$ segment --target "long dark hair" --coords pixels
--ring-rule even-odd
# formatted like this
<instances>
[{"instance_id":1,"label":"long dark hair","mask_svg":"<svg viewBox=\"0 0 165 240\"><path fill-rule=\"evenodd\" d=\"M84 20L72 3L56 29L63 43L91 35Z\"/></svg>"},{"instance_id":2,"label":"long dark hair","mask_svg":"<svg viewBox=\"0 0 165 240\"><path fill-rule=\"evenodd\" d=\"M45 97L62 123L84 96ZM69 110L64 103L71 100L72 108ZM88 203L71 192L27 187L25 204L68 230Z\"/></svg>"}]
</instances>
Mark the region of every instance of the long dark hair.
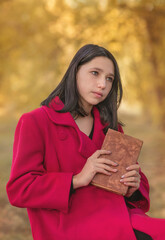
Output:
<instances>
[{"instance_id":1,"label":"long dark hair","mask_svg":"<svg viewBox=\"0 0 165 240\"><path fill-rule=\"evenodd\" d=\"M87 44L79 49L73 58L64 76L61 81L58 85L53 91L45 100L41 102L41 105L45 105L49 107L49 104L54 97L58 96L64 104L64 107L57 112L71 112L75 116L79 115L86 116L87 114L82 107L79 98L79 94L77 88L76 79L76 75L78 70L80 66L90 61L94 58L99 56L103 56L109 58L113 62L115 71L114 75L114 79L112 87L107 97L103 101L96 105L100 113L100 116L102 123L108 123L104 131L106 133L108 128L116 130L118 129L118 123L122 124L124 123L118 122L117 110L121 102L123 93L120 75L118 65L113 55L107 50L103 47L97 45L91 44Z\"/></svg>"}]
</instances>

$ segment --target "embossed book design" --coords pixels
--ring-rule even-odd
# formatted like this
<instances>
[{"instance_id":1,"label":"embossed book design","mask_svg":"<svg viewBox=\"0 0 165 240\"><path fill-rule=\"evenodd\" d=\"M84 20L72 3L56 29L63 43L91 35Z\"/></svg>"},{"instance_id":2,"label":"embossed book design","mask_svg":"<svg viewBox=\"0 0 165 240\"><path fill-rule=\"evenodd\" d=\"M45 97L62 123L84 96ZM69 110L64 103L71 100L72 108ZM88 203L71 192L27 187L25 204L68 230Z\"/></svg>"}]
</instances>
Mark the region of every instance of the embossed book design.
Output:
<instances>
[{"instance_id":1,"label":"embossed book design","mask_svg":"<svg viewBox=\"0 0 165 240\"><path fill-rule=\"evenodd\" d=\"M101 157L107 158L117 163L118 163L118 167L113 167L118 169L118 171L109 176L101 173L96 174L91 182L91 184L107 190L110 191L114 192L121 195L125 195L127 192L128 188L129 187L120 182L121 177L125 172L126 174L126 169L129 165L136 164L143 144L143 141L111 129L108 129L107 133L106 135L102 146L101 149L110 150L112 153L108 155L101 155Z\"/></svg>"}]
</instances>

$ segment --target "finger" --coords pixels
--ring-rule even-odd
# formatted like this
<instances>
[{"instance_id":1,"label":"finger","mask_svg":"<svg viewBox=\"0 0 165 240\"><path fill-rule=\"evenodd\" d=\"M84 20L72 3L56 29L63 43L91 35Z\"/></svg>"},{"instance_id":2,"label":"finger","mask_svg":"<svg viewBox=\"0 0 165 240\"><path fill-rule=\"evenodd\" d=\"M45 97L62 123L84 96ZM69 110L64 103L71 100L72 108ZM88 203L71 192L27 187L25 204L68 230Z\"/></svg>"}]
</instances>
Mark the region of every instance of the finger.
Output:
<instances>
[{"instance_id":1,"label":"finger","mask_svg":"<svg viewBox=\"0 0 165 240\"><path fill-rule=\"evenodd\" d=\"M111 154L112 152L111 151L100 149L102 150L97 150L93 155L93 157L97 157L97 158L102 154Z\"/></svg>"},{"instance_id":2,"label":"finger","mask_svg":"<svg viewBox=\"0 0 165 240\"><path fill-rule=\"evenodd\" d=\"M136 188L138 189L140 185L139 183L129 182L125 182L124 185L125 185Z\"/></svg>"},{"instance_id":3,"label":"finger","mask_svg":"<svg viewBox=\"0 0 165 240\"><path fill-rule=\"evenodd\" d=\"M112 176L112 173L102 168L97 167L96 170L98 173L102 173L110 176L111 174Z\"/></svg>"},{"instance_id":4,"label":"finger","mask_svg":"<svg viewBox=\"0 0 165 240\"><path fill-rule=\"evenodd\" d=\"M115 162L109 159L103 158L99 157L101 158L98 158L98 162L105 163L113 166L117 166L119 165Z\"/></svg>"},{"instance_id":5,"label":"finger","mask_svg":"<svg viewBox=\"0 0 165 240\"><path fill-rule=\"evenodd\" d=\"M135 170L131 170L133 171L130 171L126 173L122 176L120 177L123 178L134 176L139 176L140 178L140 174Z\"/></svg>"},{"instance_id":6,"label":"finger","mask_svg":"<svg viewBox=\"0 0 165 240\"><path fill-rule=\"evenodd\" d=\"M138 170L139 172L140 166L137 164L133 164L135 165L131 165L126 168L126 170Z\"/></svg>"},{"instance_id":7,"label":"finger","mask_svg":"<svg viewBox=\"0 0 165 240\"><path fill-rule=\"evenodd\" d=\"M108 166L107 164L102 164L100 163L95 166L99 168L100 168L113 172L117 172L118 170Z\"/></svg>"},{"instance_id":8,"label":"finger","mask_svg":"<svg viewBox=\"0 0 165 240\"><path fill-rule=\"evenodd\" d=\"M140 181L141 180L137 177L130 177L122 179L121 178L120 182L132 182L139 183Z\"/></svg>"}]
</instances>

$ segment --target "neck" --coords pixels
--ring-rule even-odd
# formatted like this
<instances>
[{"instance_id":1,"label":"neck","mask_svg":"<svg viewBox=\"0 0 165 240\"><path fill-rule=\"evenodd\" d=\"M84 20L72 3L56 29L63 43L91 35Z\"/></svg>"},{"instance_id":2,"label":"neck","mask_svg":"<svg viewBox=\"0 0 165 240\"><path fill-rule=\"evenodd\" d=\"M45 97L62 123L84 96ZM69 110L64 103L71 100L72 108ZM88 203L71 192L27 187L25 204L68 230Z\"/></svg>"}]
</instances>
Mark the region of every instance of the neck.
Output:
<instances>
[{"instance_id":1,"label":"neck","mask_svg":"<svg viewBox=\"0 0 165 240\"><path fill-rule=\"evenodd\" d=\"M87 114L87 116L91 116L91 112L93 108L93 105L88 103L82 99L79 99L79 106L81 106Z\"/></svg>"},{"instance_id":2,"label":"neck","mask_svg":"<svg viewBox=\"0 0 165 240\"><path fill-rule=\"evenodd\" d=\"M82 116L78 114L71 113L72 117L75 119L82 118L86 119L90 119L93 118L93 114L91 110L88 114L87 112L88 115L84 116Z\"/></svg>"}]
</instances>

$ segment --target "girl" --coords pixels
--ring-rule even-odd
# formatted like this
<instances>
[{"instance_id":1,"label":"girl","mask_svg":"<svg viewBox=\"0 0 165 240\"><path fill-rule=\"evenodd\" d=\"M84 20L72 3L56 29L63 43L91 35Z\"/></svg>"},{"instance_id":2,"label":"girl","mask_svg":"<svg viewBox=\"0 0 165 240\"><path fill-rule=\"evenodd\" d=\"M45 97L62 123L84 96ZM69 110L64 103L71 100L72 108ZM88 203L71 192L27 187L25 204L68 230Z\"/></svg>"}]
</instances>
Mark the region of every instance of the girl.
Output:
<instances>
[{"instance_id":1,"label":"girl","mask_svg":"<svg viewBox=\"0 0 165 240\"><path fill-rule=\"evenodd\" d=\"M165 220L148 217L145 213L149 210L149 188L147 179L140 169L138 164L132 165L127 168L125 174L121 178L121 184L125 184L129 187L127 193L124 197L89 184L97 172L109 175L117 170L117 164L100 156L104 154L110 154L110 152L100 149L108 128L123 132L122 127L117 118L117 111L122 98L122 86L117 62L111 53L104 48L93 44L89 44L84 46L77 52L72 61L62 80L55 90L41 103L41 107L22 115L16 127L11 175L7 185L7 191L10 202L14 206L27 208L34 240L126 240L147 239L162 240L164 235Z\"/></svg>"}]
</instances>

